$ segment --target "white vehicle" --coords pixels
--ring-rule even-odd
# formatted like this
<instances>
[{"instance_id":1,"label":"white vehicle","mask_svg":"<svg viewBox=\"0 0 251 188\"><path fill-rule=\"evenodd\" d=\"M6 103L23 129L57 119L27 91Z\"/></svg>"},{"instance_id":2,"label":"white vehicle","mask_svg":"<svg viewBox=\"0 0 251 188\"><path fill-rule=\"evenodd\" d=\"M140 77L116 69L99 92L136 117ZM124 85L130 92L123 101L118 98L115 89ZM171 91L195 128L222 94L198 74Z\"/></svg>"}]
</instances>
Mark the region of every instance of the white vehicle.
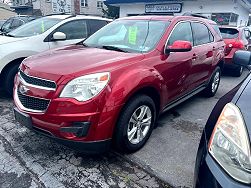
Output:
<instances>
[{"instance_id":1,"label":"white vehicle","mask_svg":"<svg viewBox=\"0 0 251 188\"><path fill-rule=\"evenodd\" d=\"M0 36L0 89L7 91L11 96L13 88L14 78L18 70L19 65L26 57L51 49L80 42L110 22L112 21L105 18L90 16L79 15L75 16L69 15L53 15L49 16L46 16L28 23L12 31L5 36Z\"/></svg>"}]
</instances>

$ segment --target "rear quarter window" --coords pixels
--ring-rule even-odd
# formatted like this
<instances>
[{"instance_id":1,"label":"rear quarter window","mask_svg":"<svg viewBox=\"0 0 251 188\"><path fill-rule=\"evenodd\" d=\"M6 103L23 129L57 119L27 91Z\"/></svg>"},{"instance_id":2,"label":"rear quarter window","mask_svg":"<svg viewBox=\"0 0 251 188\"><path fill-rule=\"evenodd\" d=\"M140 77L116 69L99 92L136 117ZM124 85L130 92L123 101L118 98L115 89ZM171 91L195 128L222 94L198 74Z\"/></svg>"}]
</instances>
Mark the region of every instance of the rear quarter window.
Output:
<instances>
[{"instance_id":1,"label":"rear quarter window","mask_svg":"<svg viewBox=\"0 0 251 188\"><path fill-rule=\"evenodd\" d=\"M224 40L225 39L234 39L238 37L239 35L239 31L237 29L231 28L219 28L222 36Z\"/></svg>"}]
</instances>

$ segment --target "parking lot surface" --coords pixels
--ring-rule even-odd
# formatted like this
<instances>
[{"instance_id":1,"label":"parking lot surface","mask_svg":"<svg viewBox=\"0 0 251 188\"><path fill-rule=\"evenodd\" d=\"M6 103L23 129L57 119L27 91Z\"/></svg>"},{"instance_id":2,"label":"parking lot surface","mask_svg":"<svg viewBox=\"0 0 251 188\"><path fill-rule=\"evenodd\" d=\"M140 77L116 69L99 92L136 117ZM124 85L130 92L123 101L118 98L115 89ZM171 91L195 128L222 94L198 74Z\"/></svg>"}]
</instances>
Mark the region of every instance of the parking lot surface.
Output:
<instances>
[{"instance_id":1,"label":"parking lot surface","mask_svg":"<svg viewBox=\"0 0 251 188\"><path fill-rule=\"evenodd\" d=\"M228 76L223 76L220 87L215 97L208 99L198 95L175 108L163 114L158 121L158 126L154 131L148 143L139 152L129 155L117 155L112 152L105 155L97 156L84 156L55 143L49 139L38 135L17 124L14 120L12 109L12 100L7 98L0 92L0 187L10 187L14 188L31 187L169 187L153 175L155 175L175 187L192 187L193 171L197 149L202 130L211 111L218 99L243 80L247 72L240 78ZM145 171L133 164L137 164L145 169ZM129 159L133 163L127 162Z\"/></svg>"},{"instance_id":2,"label":"parking lot surface","mask_svg":"<svg viewBox=\"0 0 251 188\"><path fill-rule=\"evenodd\" d=\"M200 95L195 96L182 104L169 111L168 111L161 116L158 122L158 126L154 131L147 144L139 151L131 155L123 156L126 158L144 167L154 174L170 184L171 186L178 187L192 187L193 181L193 174L197 151L202 131L211 112L218 99L221 97L241 82L247 76L247 71L239 78L233 77L226 75L222 77L221 83L218 91L213 98L206 98Z\"/></svg>"},{"instance_id":3,"label":"parking lot surface","mask_svg":"<svg viewBox=\"0 0 251 188\"><path fill-rule=\"evenodd\" d=\"M168 187L156 178L148 174L144 171L134 165L125 161L119 157L111 153L99 156L84 156L55 143L47 138L38 135L17 124L14 120L12 109L12 101L4 97L3 94L0 94L0 188L21 188L50 187L54 188L69 187L73 188L76 187L103 187L101 188L111 187Z\"/></svg>"}]
</instances>

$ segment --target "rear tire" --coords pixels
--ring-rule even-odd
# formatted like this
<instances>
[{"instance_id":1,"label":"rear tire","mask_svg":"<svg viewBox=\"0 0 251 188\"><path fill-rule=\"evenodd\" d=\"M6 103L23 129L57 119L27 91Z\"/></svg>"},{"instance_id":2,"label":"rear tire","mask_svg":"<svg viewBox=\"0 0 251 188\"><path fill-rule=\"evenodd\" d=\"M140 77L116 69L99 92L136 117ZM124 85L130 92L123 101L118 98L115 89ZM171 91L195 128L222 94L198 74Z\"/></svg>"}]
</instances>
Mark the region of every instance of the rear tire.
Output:
<instances>
[{"instance_id":1,"label":"rear tire","mask_svg":"<svg viewBox=\"0 0 251 188\"><path fill-rule=\"evenodd\" d=\"M217 67L212 76L208 85L203 92L203 95L207 97L213 97L216 93L220 84L221 71L219 67Z\"/></svg>"},{"instance_id":2,"label":"rear tire","mask_svg":"<svg viewBox=\"0 0 251 188\"><path fill-rule=\"evenodd\" d=\"M236 77L240 77L242 75L243 71L243 68L244 67L241 66L237 67L237 68L233 70L232 75Z\"/></svg>"},{"instance_id":3,"label":"rear tire","mask_svg":"<svg viewBox=\"0 0 251 188\"><path fill-rule=\"evenodd\" d=\"M3 85L4 89L7 93L7 94L11 96L13 95L14 79L16 74L17 74L19 66L19 64L15 64L15 65L11 67L5 72L3 80Z\"/></svg>"},{"instance_id":4,"label":"rear tire","mask_svg":"<svg viewBox=\"0 0 251 188\"><path fill-rule=\"evenodd\" d=\"M122 111L117 124L116 129L114 133L114 142L116 149L122 152L131 153L136 151L143 147L147 141L151 134L154 127L156 116L156 109L154 101L149 96L145 95L138 95L131 99L125 106Z\"/></svg>"}]
</instances>

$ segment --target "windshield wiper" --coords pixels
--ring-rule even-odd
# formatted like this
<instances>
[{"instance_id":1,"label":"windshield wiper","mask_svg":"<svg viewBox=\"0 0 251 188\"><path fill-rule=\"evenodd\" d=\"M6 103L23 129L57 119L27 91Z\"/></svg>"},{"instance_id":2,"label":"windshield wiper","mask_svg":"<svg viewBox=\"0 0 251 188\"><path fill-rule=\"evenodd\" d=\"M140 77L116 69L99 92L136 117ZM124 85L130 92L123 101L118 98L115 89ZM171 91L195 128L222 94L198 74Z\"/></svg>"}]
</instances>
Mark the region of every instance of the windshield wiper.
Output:
<instances>
[{"instance_id":1,"label":"windshield wiper","mask_svg":"<svg viewBox=\"0 0 251 188\"><path fill-rule=\"evenodd\" d=\"M10 37L15 37L15 36L8 33L7 33L3 35Z\"/></svg>"},{"instance_id":2,"label":"windshield wiper","mask_svg":"<svg viewBox=\"0 0 251 188\"><path fill-rule=\"evenodd\" d=\"M103 45L105 46L100 47L104 49L117 51L122 52L128 53L128 51L124 49L122 49L118 47L113 46L109 46Z\"/></svg>"},{"instance_id":3,"label":"windshield wiper","mask_svg":"<svg viewBox=\"0 0 251 188\"><path fill-rule=\"evenodd\" d=\"M82 41L82 45L85 47L90 47L88 45L83 42Z\"/></svg>"}]
</instances>

